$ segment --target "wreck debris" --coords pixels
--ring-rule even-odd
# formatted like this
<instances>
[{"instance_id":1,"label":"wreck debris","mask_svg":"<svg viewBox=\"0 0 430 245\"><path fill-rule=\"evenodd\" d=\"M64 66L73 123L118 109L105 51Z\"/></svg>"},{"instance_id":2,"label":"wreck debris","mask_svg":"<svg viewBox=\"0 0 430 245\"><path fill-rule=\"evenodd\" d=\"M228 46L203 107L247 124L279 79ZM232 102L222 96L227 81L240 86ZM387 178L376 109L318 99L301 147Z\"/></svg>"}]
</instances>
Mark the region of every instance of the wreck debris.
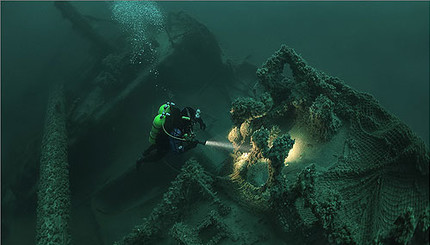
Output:
<instances>
[{"instance_id":1,"label":"wreck debris","mask_svg":"<svg viewBox=\"0 0 430 245\"><path fill-rule=\"evenodd\" d=\"M270 160L270 170L274 172L269 172L270 180L269 184L273 184L281 180L279 179L282 178L281 173L283 165L284 167L284 162L288 155L294 144L294 141L288 133L282 135L278 137L273 141L273 145L268 149L267 153L265 153L265 157Z\"/></svg>"},{"instance_id":2,"label":"wreck debris","mask_svg":"<svg viewBox=\"0 0 430 245\"><path fill-rule=\"evenodd\" d=\"M226 224L222 220L222 218L218 212L213 209L209 214L195 229L198 235L203 238L203 244L211 245L218 244L221 240L225 238L230 237L234 238L234 236ZM206 232L212 235L209 236L202 234Z\"/></svg>"},{"instance_id":3,"label":"wreck debris","mask_svg":"<svg viewBox=\"0 0 430 245\"><path fill-rule=\"evenodd\" d=\"M334 102L332 101L324 95L321 95L317 97L313 103L309 108L309 117L308 121L313 135L316 140L325 141L329 140L337 131L341 126L341 122L334 112Z\"/></svg>"},{"instance_id":4,"label":"wreck debris","mask_svg":"<svg viewBox=\"0 0 430 245\"><path fill-rule=\"evenodd\" d=\"M170 230L170 234L179 244L190 245L199 245L203 244L197 233L192 229L185 224L181 222L179 222L174 224Z\"/></svg>"},{"instance_id":5,"label":"wreck debris","mask_svg":"<svg viewBox=\"0 0 430 245\"><path fill-rule=\"evenodd\" d=\"M273 105L273 101L268 94L263 94L260 98L256 99L250 98L244 98L240 97L234 100L232 104L231 112L231 116L234 124L239 125L246 120L251 120L262 117L266 114L268 110L270 110Z\"/></svg>"},{"instance_id":6,"label":"wreck debris","mask_svg":"<svg viewBox=\"0 0 430 245\"><path fill-rule=\"evenodd\" d=\"M189 15L182 11L177 12L172 12L167 15L165 28L171 45L177 52L186 52L195 53L205 58L204 62L211 62L214 69L223 64L221 60L221 49L215 37L206 26L196 20Z\"/></svg>"},{"instance_id":7,"label":"wreck debris","mask_svg":"<svg viewBox=\"0 0 430 245\"><path fill-rule=\"evenodd\" d=\"M200 245L198 244L213 245L218 244L221 240L225 238L234 236L231 232L227 225L223 222L221 217L216 210L212 210L206 218L198 225L194 228L189 228L185 223L179 222L174 224L170 231L171 236L177 241L181 244L188 245ZM205 234L208 233L209 235Z\"/></svg>"},{"instance_id":8,"label":"wreck debris","mask_svg":"<svg viewBox=\"0 0 430 245\"><path fill-rule=\"evenodd\" d=\"M355 91L337 78L329 76L311 67L293 49L284 45L256 71L260 83L264 89L260 94L269 94L274 106L264 111L262 99L242 98L232 105L232 118L235 126L230 133L229 138L234 144L236 154L231 161L230 173L223 184L226 190L244 206L255 207L261 211L277 210L276 217L286 233L301 233L305 240L310 238L304 234L311 230L323 231L328 243L347 244L367 244L378 240L382 244L394 242L402 244L417 240L430 230L425 214L429 208L429 152L422 141L401 121L382 108L371 95ZM283 165L278 165L280 170L273 169L273 164L268 164L269 172L280 172L278 181L267 189L255 187L247 180L248 172L253 162L268 158L267 142L270 132L262 127L271 127L277 125L281 128L296 126L301 128L315 146L332 140L341 128L346 131L343 148L344 152L336 162L322 163L320 158L307 159L316 163L302 161L303 167L296 179L292 177L287 178L282 172ZM254 148L250 153L240 151L241 145L249 143L240 134L237 126L246 122L251 131ZM283 70L288 63L294 77L290 78L284 77ZM278 151L270 160L279 162L284 156ZM263 206L260 200L265 200L271 209L257 208ZM235 190L229 190L231 185L235 186Z\"/></svg>"},{"instance_id":9,"label":"wreck debris","mask_svg":"<svg viewBox=\"0 0 430 245\"><path fill-rule=\"evenodd\" d=\"M211 201L216 204L222 215L228 215L229 208L222 204L211 186L213 181L212 177L206 174L203 169L195 160L191 159L182 167L181 172L171 184L168 190L164 195L162 201L154 208L149 217L144 219L143 224L135 227L131 233L127 235L120 241L115 244L146 244L161 236L161 232L170 227L183 215L184 209L193 200L198 197L192 195L199 192L203 196L208 196ZM176 224L172 231L173 236L179 233L187 233L192 232L185 226L180 224ZM185 240L182 242L187 242L190 240ZM189 238L195 240L198 238Z\"/></svg>"},{"instance_id":10,"label":"wreck debris","mask_svg":"<svg viewBox=\"0 0 430 245\"><path fill-rule=\"evenodd\" d=\"M40 163L40 178L38 192L36 243L41 245L48 244L70 244L71 240L69 223L71 203L70 202L69 175L67 153L67 142L64 95L62 87L57 86L50 95L47 109Z\"/></svg>"},{"instance_id":11,"label":"wreck debris","mask_svg":"<svg viewBox=\"0 0 430 245\"><path fill-rule=\"evenodd\" d=\"M105 56L113 51L113 47L109 43L109 42L103 39L101 35L98 34L84 16L79 13L73 5L66 1L57 1L53 3L57 9L59 9L64 18L70 20L74 27L76 31L77 31L83 36L89 39L92 43L95 48L99 50L101 56Z\"/></svg>"}]
</instances>

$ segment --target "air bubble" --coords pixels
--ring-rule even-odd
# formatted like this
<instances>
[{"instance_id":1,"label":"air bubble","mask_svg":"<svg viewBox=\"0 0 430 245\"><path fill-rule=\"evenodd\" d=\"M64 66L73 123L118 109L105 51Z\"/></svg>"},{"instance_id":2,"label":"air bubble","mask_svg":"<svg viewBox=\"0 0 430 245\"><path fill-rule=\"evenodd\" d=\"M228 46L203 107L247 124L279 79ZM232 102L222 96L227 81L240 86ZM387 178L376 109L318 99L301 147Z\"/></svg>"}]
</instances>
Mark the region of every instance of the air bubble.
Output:
<instances>
[{"instance_id":1,"label":"air bubble","mask_svg":"<svg viewBox=\"0 0 430 245\"><path fill-rule=\"evenodd\" d=\"M154 54L151 39L153 39L156 33L164 29L164 17L156 2L146 1L116 1L112 3L112 18L116 21L121 24L123 31L127 32L130 36L129 38L132 50L131 63L137 63L141 64L141 56L146 55L151 57L148 60L154 61Z\"/></svg>"}]
</instances>

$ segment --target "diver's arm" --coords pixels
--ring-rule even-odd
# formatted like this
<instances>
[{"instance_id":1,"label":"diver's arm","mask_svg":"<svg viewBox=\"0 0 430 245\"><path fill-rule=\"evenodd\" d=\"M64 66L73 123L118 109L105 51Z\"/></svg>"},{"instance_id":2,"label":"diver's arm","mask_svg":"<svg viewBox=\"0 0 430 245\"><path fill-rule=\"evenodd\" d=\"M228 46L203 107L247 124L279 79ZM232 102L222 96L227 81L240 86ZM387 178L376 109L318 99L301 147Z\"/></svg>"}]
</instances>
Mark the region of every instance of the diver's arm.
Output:
<instances>
[{"instance_id":1,"label":"diver's arm","mask_svg":"<svg viewBox=\"0 0 430 245\"><path fill-rule=\"evenodd\" d=\"M197 123L198 122L200 126L200 129L205 130L206 126L202 119L200 118L197 118L195 119Z\"/></svg>"}]
</instances>

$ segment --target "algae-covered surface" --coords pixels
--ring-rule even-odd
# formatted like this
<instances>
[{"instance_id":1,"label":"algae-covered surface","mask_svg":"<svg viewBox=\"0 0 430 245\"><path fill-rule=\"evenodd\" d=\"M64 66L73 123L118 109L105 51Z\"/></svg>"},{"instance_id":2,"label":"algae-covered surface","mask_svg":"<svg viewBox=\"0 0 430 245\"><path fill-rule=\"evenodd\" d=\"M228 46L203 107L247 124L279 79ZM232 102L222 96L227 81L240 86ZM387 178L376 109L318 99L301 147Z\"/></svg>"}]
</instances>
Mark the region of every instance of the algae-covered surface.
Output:
<instances>
[{"instance_id":1,"label":"algae-covered surface","mask_svg":"<svg viewBox=\"0 0 430 245\"><path fill-rule=\"evenodd\" d=\"M347 244L429 244L429 82L429 2L152 2L148 1L86 2L7 2L1 1L2 75L1 244ZM135 161L149 145L148 137L159 106L166 102L175 102L180 109L188 106L200 109L206 128L194 127L197 139L207 143L181 154L168 154L157 161L145 163L137 170Z\"/></svg>"}]
</instances>

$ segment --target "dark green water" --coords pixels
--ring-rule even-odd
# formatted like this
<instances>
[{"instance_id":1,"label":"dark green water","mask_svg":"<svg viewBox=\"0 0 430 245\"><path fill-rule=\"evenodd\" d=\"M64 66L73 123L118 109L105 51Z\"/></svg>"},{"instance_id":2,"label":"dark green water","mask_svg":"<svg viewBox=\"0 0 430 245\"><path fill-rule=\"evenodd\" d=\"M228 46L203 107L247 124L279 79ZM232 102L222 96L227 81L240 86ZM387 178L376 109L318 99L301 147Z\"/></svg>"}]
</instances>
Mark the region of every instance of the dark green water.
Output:
<instances>
[{"instance_id":1,"label":"dark green water","mask_svg":"<svg viewBox=\"0 0 430 245\"><path fill-rule=\"evenodd\" d=\"M370 93L387 109L404 122L429 146L429 2L231 2L158 2L163 12L183 10L208 27L216 37L226 58L238 63L245 59L258 67L283 44L293 47L313 66L331 75L338 76L353 88ZM64 80L70 85L76 72L92 53L88 41L76 33L69 21L65 20L51 2L1 2L1 7L1 144L2 198L10 186L13 191L13 200L17 200L15 207L2 206L2 222L9 228L12 220L16 220L14 228L4 232L10 236L2 236L2 244L12 241L18 241L17 234L33 237L35 197L24 197L19 194L33 188L25 183L34 183L35 176L21 176L22 169L30 169L30 173L37 172L38 162L23 166L27 154L29 159L36 154L43 128L48 91L51 85ZM103 2L81 2L75 4L83 14L90 14L104 20L111 20L110 5ZM97 32L108 37L116 35L95 20L94 25ZM22 239L23 244L32 244L33 239ZM23 228L17 233L17 223ZM148 128L142 128L140 133L146 132Z\"/></svg>"}]
</instances>

